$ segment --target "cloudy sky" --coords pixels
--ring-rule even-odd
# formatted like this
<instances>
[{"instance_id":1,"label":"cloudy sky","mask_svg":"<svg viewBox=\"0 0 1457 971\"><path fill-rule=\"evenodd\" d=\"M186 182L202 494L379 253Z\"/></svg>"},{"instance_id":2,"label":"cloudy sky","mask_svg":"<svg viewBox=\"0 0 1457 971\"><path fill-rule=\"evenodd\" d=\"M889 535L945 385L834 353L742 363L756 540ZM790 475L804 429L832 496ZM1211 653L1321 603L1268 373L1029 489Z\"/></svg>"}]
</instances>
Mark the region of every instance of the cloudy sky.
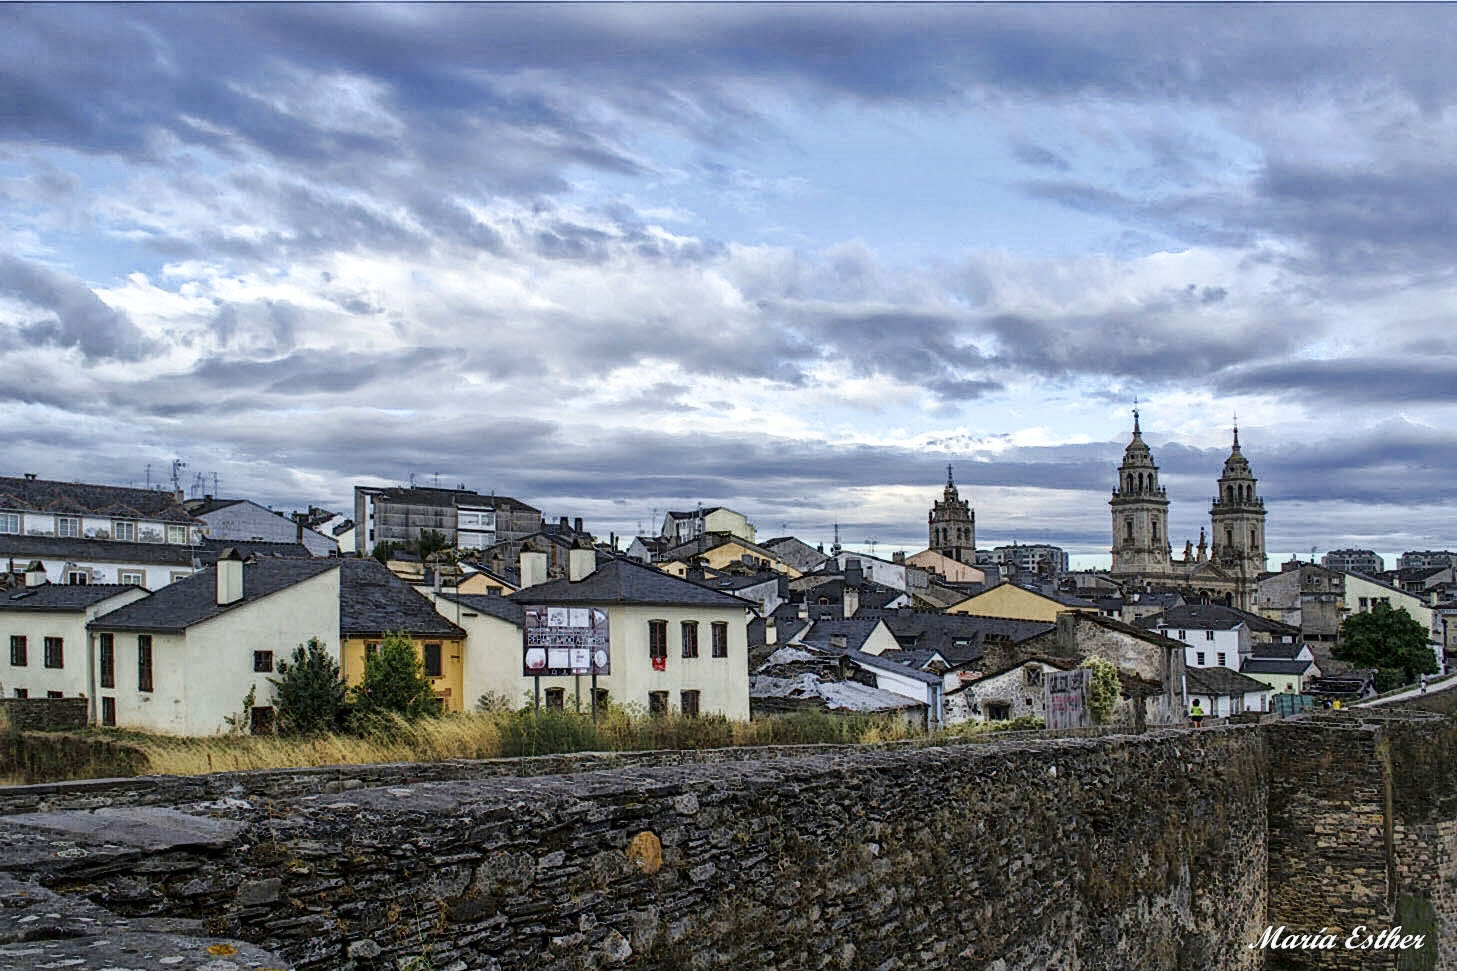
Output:
<instances>
[{"instance_id":1,"label":"cloudy sky","mask_svg":"<svg viewBox=\"0 0 1457 971\"><path fill-rule=\"evenodd\" d=\"M138 485L183 458L183 487L216 473L221 491L284 507L348 504L354 483L461 482L628 534L669 508L725 504L749 513L762 532L827 541L836 520L847 543L918 550L948 462L977 512L980 545L1039 540L1106 557L1109 495L1136 396L1172 500L1171 534L1196 537L1228 445L1233 414L1267 501L1272 552L1357 545L1388 551L1457 545L1457 250L1457 6L371 5L0 5L0 434L7 473Z\"/></svg>"}]
</instances>

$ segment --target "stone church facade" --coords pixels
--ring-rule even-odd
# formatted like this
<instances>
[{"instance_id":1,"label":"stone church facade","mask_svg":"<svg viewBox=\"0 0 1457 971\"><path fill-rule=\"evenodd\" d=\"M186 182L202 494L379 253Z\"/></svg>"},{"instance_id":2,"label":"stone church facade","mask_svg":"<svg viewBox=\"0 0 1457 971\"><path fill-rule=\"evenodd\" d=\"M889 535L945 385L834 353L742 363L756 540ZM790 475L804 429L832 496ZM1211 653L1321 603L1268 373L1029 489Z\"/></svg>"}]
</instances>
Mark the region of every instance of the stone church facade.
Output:
<instances>
[{"instance_id":1,"label":"stone church facade","mask_svg":"<svg viewBox=\"0 0 1457 971\"><path fill-rule=\"evenodd\" d=\"M1247 458L1242 454L1236 426L1231 453L1224 463L1210 511L1212 545L1202 529L1197 548L1186 540L1181 560L1173 556L1168 533L1169 500L1158 478L1158 468L1146 443L1142 440L1138 413L1135 409L1133 438L1127 447L1110 503L1112 522L1112 575L1127 591L1153 588L1177 590L1187 598L1222 603L1248 610L1252 609L1257 578L1266 570L1265 509Z\"/></svg>"},{"instance_id":2,"label":"stone church facade","mask_svg":"<svg viewBox=\"0 0 1457 971\"><path fill-rule=\"evenodd\" d=\"M961 499L952 477L952 467L947 465L947 480L942 499L934 501L928 515L929 549L949 558L968 565L976 565L975 516L969 501Z\"/></svg>"}]
</instances>

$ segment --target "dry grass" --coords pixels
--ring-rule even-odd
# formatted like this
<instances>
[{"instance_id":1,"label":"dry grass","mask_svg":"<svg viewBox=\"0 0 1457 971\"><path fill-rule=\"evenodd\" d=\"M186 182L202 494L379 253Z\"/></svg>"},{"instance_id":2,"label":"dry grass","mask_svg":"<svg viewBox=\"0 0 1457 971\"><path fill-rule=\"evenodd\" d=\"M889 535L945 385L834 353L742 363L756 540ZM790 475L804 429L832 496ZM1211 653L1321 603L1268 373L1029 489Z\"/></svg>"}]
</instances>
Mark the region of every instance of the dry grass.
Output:
<instances>
[{"instance_id":1,"label":"dry grass","mask_svg":"<svg viewBox=\"0 0 1457 971\"><path fill-rule=\"evenodd\" d=\"M615 708L603 713L595 726L589 715L572 712L469 712L410 723L392 720L365 737L335 734L301 737L235 735L206 738L181 738L127 733L127 743L145 755L150 773L188 775L224 771L393 762L413 762L540 755L577 751L633 751L777 744L883 742L925 736L897 719L844 717L809 711L749 722L720 718L652 717Z\"/></svg>"}]
</instances>

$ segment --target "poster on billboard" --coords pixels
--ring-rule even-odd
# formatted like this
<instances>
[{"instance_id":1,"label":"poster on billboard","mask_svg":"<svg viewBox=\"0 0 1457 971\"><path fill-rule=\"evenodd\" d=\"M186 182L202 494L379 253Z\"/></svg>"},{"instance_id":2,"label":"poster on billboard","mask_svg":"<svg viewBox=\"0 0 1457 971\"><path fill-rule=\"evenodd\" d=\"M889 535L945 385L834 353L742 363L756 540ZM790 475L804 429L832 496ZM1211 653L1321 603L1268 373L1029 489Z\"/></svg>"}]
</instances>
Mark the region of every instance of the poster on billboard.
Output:
<instances>
[{"instance_id":1,"label":"poster on billboard","mask_svg":"<svg viewBox=\"0 0 1457 971\"><path fill-rule=\"evenodd\" d=\"M524 610L524 645L523 674L528 676L610 675L610 645L607 610L598 607L526 606Z\"/></svg>"},{"instance_id":2,"label":"poster on billboard","mask_svg":"<svg viewBox=\"0 0 1457 971\"><path fill-rule=\"evenodd\" d=\"M1047 729L1062 729L1088 727L1091 723L1090 713L1086 706L1086 694L1091 681L1091 671L1085 667L1071 670L1050 672L1044 676L1046 724Z\"/></svg>"}]
</instances>

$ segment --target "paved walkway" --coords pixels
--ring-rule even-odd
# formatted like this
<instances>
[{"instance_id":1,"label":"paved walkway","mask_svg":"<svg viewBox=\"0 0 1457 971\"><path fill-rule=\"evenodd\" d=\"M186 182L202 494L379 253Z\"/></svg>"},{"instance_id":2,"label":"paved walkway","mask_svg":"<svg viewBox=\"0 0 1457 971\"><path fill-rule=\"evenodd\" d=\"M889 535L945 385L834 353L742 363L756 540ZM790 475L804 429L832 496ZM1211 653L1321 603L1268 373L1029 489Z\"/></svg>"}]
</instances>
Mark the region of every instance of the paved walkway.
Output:
<instances>
[{"instance_id":1,"label":"paved walkway","mask_svg":"<svg viewBox=\"0 0 1457 971\"><path fill-rule=\"evenodd\" d=\"M1424 693L1419 685L1399 693L1379 698L1357 702L1352 706L1377 706L1395 703L1421 697ZM1457 674L1450 674L1442 677L1428 680L1426 694L1449 690L1457 687Z\"/></svg>"}]
</instances>

